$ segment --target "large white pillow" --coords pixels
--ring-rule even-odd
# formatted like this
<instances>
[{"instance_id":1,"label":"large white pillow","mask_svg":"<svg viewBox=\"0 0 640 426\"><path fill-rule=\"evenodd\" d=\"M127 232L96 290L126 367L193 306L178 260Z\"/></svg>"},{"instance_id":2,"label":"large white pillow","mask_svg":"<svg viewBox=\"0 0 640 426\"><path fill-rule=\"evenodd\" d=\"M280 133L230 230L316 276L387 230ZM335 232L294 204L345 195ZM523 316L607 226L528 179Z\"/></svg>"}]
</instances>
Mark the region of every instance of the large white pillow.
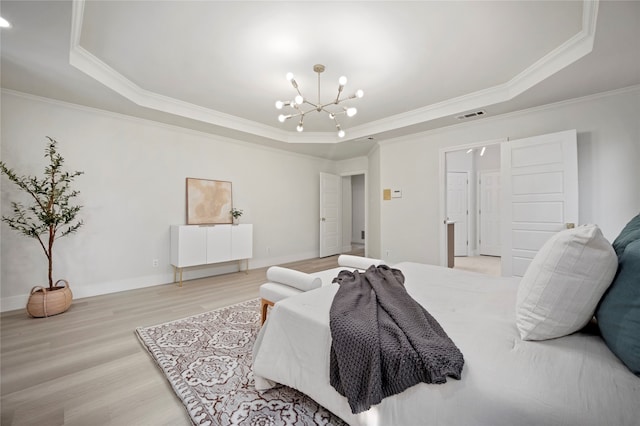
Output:
<instances>
[{"instance_id":1,"label":"large white pillow","mask_svg":"<svg viewBox=\"0 0 640 426\"><path fill-rule=\"evenodd\" d=\"M536 255L519 284L516 307L516 324L522 340L542 340L560 337L576 332L590 321L600 299L611 283L617 270L617 257L612 247L596 225L585 225L557 233L546 242Z\"/></svg>"}]
</instances>

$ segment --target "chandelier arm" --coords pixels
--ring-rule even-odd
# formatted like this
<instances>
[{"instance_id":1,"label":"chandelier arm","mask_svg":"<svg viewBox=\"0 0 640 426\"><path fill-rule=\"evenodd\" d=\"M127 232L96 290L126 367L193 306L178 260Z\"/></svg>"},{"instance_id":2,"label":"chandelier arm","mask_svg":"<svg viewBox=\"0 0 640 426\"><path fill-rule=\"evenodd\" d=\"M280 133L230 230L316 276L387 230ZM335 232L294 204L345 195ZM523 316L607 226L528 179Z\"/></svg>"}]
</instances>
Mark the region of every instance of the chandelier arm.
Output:
<instances>
[{"instance_id":1,"label":"chandelier arm","mask_svg":"<svg viewBox=\"0 0 640 426\"><path fill-rule=\"evenodd\" d=\"M319 108L322 110L328 111L325 108L329 106L335 105L337 104L333 101L325 104L319 105L316 107Z\"/></svg>"},{"instance_id":2,"label":"chandelier arm","mask_svg":"<svg viewBox=\"0 0 640 426\"><path fill-rule=\"evenodd\" d=\"M288 120L289 119L303 116L309 112L310 111L305 112L301 111L295 114L291 114L284 117Z\"/></svg>"},{"instance_id":3,"label":"chandelier arm","mask_svg":"<svg viewBox=\"0 0 640 426\"><path fill-rule=\"evenodd\" d=\"M305 102L309 104L314 107L313 108L306 111L302 110L300 107L300 105L296 105L295 109L299 112L295 116L304 114L305 115L309 113L309 112L316 111L317 109L315 105L309 102Z\"/></svg>"},{"instance_id":4,"label":"chandelier arm","mask_svg":"<svg viewBox=\"0 0 640 426\"><path fill-rule=\"evenodd\" d=\"M332 116L341 115L339 114L344 114L347 112L343 111L345 110L337 112L333 112L323 107L322 108L321 110ZM329 105L333 105L333 103L329 103L331 104L326 104Z\"/></svg>"}]
</instances>

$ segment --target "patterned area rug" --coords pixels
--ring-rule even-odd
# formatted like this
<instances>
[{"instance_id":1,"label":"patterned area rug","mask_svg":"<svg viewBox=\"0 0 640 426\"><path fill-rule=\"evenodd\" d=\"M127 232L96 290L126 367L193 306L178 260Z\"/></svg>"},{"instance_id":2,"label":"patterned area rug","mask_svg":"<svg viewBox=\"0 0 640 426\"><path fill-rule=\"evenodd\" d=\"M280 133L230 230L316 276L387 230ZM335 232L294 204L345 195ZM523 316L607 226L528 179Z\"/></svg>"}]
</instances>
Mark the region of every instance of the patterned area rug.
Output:
<instances>
[{"instance_id":1,"label":"patterned area rug","mask_svg":"<svg viewBox=\"0 0 640 426\"><path fill-rule=\"evenodd\" d=\"M252 367L252 348L260 327L259 298L202 314L155 326L135 329L138 337L161 369L186 408L194 425L246 425L259 426L292 425L347 425L343 421L300 392L284 386L260 394L254 387Z\"/></svg>"}]
</instances>

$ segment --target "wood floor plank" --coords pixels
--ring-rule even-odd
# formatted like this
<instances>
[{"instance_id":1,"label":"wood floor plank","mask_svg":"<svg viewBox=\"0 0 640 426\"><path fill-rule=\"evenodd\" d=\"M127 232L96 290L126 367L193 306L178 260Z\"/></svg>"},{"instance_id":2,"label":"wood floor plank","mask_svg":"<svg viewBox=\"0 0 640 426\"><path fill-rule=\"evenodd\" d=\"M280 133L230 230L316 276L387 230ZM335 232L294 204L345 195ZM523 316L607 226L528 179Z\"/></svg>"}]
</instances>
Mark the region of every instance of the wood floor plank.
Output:
<instances>
[{"instance_id":1,"label":"wood floor plank","mask_svg":"<svg viewBox=\"0 0 640 426\"><path fill-rule=\"evenodd\" d=\"M1 377L0 422L3 426L116 425L157 425L186 426L191 424L186 411L162 373L137 339L134 330L138 327L150 326L205 312L258 297L260 285L266 281L266 267L253 270L187 281L180 288L175 283L76 300L67 313L44 319L30 319L24 310L3 313L0 317L0 365ZM305 272L315 272L337 266L337 256L281 265ZM363 255L362 250L352 254Z\"/></svg>"}]
</instances>

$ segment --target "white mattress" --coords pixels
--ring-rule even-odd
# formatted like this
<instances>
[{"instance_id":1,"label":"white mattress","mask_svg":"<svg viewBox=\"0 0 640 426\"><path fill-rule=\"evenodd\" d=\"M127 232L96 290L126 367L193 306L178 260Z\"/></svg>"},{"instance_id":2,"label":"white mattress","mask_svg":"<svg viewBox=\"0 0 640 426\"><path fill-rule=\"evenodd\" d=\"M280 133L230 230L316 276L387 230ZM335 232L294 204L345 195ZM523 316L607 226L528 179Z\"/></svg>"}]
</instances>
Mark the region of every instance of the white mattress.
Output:
<instances>
[{"instance_id":1,"label":"white mattress","mask_svg":"<svg viewBox=\"0 0 640 426\"><path fill-rule=\"evenodd\" d=\"M298 389L352 425L492 425L638 425L640 420L640 379L631 373L608 349L600 337L578 333L567 337L541 342L525 342L520 339L515 324L515 301L518 279L491 276L427 265L405 262L393 266L405 273L407 291L434 316L463 353L465 362L461 380L450 379L443 385L419 384L397 395L387 398L366 412L353 416L345 398L338 394L329 383L329 351L331 339L329 327L329 308L338 286L333 284L283 300L275 305L259 335L254 348L254 372L257 389L267 389L279 383Z\"/></svg>"}]
</instances>

